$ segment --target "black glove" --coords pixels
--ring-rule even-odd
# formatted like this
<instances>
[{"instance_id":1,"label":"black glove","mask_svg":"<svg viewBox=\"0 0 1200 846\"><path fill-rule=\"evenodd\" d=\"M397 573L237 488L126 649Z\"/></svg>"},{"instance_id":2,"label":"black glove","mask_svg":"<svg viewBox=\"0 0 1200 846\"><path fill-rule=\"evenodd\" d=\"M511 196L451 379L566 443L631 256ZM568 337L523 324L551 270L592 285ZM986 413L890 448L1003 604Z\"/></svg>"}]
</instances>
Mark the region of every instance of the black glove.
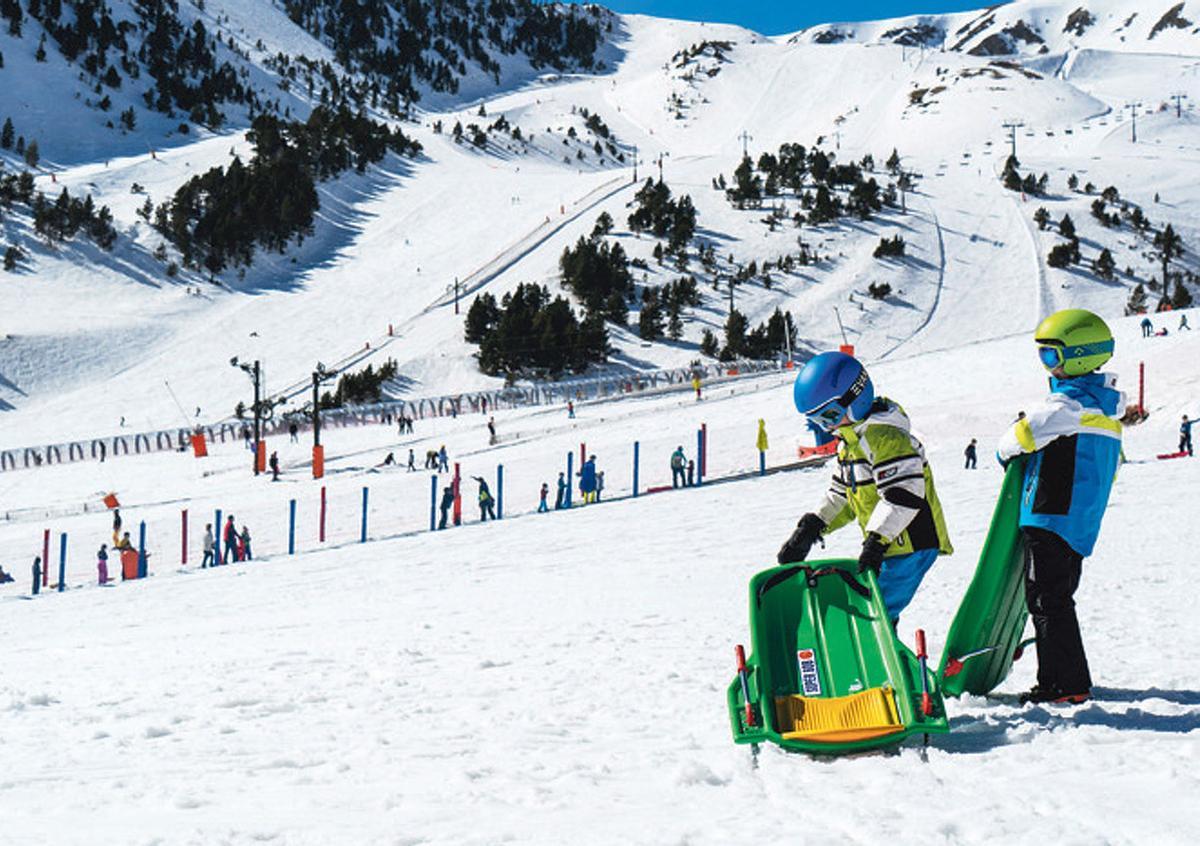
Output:
<instances>
[{"instance_id":1,"label":"black glove","mask_svg":"<svg viewBox=\"0 0 1200 846\"><path fill-rule=\"evenodd\" d=\"M824 545L821 535L826 525L816 514L806 513L799 521L795 530L779 551L777 555L777 563L786 564L805 560L814 542L820 541Z\"/></svg>"},{"instance_id":2,"label":"black glove","mask_svg":"<svg viewBox=\"0 0 1200 846\"><path fill-rule=\"evenodd\" d=\"M858 560L859 564L858 571L860 575L868 570L872 571L878 576L888 544L876 532L870 532L866 537Z\"/></svg>"}]
</instances>

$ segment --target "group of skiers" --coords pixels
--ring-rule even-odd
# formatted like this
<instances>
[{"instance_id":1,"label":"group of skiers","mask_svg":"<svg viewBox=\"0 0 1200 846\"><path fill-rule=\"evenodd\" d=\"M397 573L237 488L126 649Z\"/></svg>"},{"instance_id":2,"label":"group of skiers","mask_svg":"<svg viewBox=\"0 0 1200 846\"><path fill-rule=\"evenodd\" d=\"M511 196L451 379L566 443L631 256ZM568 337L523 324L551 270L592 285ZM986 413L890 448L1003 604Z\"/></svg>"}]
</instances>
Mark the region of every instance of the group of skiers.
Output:
<instances>
[{"instance_id":1,"label":"group of skiers","mask_svg":"<svg viewBox=\"0 0 1200 846\"><path fill-rule=\"evenodd\" d=\"M1124 397L1115 387L1115 376L1098 371L1114 355L1113 335L1102 319L1087 310L1069 309L1048 316L1034 332L1038 358L1050 376L1050 393L1041 405L1016 419L999 442L997 458L1003 464L1025 458L1019 525L1024 545L1026 602L1034 623L1038 661L1037 683L1020 697L1023 703L1080 703L1090 698L1092 684L1073 599L1081 577L1083 559L1092 553L1120 459ZM937 558L953 551L925 451L901 405L877 394L865 367L849 354L828 351L812 358L795 378L794 405L810 422L839 439L837 463L829 489L815 511L804 514L776 557L781 564L803 561L824 535L855 521L865 535L857 569L875 573L888 615L895 624ZM974 464L974 440L967 450L968 468Z\"/></svg>"},{"instance_id":2,"label":"group of skiers","mask_svg":"<svg viewBox=\"0 0 1200 846\"><path fill-rule=\"evenodd\" d=\"M201 569L231 564L231 557L234 562L253 560L250 531L244 523L240 532L236 528L233 514L228 516L222 530L222 541L224 545L221 555L222 560L218 561L214 558L216 546L212 523L206 524L202 547L203 553Z\"/></svg>"},{"instance_id":3,"label":"group of skiers","mask_svg":"<svg viewBox=\"0 0 1200 846\"><path fill-rule=\"evenodd\" d=\"M688 459L681 444L670 456L670 467L672 475L672 488L695 486L695 464L693 459Z\"/></svg>"},{"instance_id":4,"label":"group of skiers","mask_svg":"<svg viewBox=\"0 0 1200 846\"><path fill-rule=\"evenodd\" d=\"M1160 337L1168 335L1168 331L1165 326L1156 331L1150 318L1146 315L1140 323L1143 337ZM1180 322L1177 331L1191 331L1186 314L1180 314Z\"/></svg>"}]
</instances>

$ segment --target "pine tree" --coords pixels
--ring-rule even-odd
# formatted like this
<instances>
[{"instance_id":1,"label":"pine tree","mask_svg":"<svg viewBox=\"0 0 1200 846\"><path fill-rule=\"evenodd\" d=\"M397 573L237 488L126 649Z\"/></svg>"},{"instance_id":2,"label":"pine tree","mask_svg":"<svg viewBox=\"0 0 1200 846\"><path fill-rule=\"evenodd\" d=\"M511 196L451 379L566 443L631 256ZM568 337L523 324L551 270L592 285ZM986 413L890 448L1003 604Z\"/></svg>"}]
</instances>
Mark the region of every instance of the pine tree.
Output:
<instances>
[{"instance_id":1,"label":"pine tree","mask_svg":"<svg viewBox=\"0 0 1200 846\"><path fill-rule=\"evenodd\" d=\"M27 165L32 168L36 168L40 160L40 151L36 140L31 140L25 148L24 153L24 159Z\"/></svg>"},{"instance_id":2,"label":"pine tree","mask_svg":"<svg viewBox=\"0 0 1200 846\"><path fill-rule=\"evenodd\" d=\"M895 147L886 162L886 166L889 172L896 174L899 169L901 160Z\"/></svg>"},{"instance_id":3,"label":"pine tree","mask_svg":"<svg viewBox=\"0 0 1200 846\"><path fill-rule=\"evenodd\" d=\"M642 297L642 307L639 315L638 326L639 337L647 341L655 341L663 336L663 321L658 289L650 287L643 290Z\"/></svg>"},{"instance_id":4,"label":"pine tree","mask_svg":"<svg viewBox=\"0 0 1200 846\"><path fill-rule=\"evenodd\" d=\"M0 129L0 148L7 149L11 149L13 145L15 131L12 123L11 118L6 118L2 129Z\"/></svg>"},{"instance_id":5,"label":"pine tree","mask_svg":"<svg viewBox=\"0 0 1200 846\"><path fill-rule=\"evenodd\" d=\"M1147 297L1143 286L1140 282L1135 285L1126 306L1126 314L1129 315L1143 313L1147 310Z\"/></svg>"},{"instance_id":6,"label":"pine tree","mask_svg":"<svg viewBox=\"0 0 1200 846\"><path fill-rule=\"evenodd\" d=\"M1059 232L1064 238L1072 239L1076 239L1076 230L1072 220L1068 214L1064 214L1058 225Z\"/></svg>"},{"instance_id":7,"label":"pine tree","mask_svg":"<svg viewBox=\"0 0 1200 846\"><path fill-rule=\"evenodd\" d=\"M1115 278L1115 261L1110 251L1105 247L1093 264L1093 270L1099 277L1105 280L1110 281Z\"/></svg>"},{"instance_id":8,"label":"pine tree","mask_svg":"<svg viewBox=\"0 0 1200 846\"><path fill-rule=\"evenodd\" d=\"M1079 179L1076 174L1072 173L1068 178L1067 183L1069 190L1073 192L1077 190L1079 185Z\"/></svg>"},{"instance_id":9,"label":"pine tree","mask_svg":"<svg viewBox=\"0 0 1200 846\"><path fill-rule=\"evenodd\" d=\"M1190 308L1193 303L1193 299L1190 293L1184 285L1182 279L1177 278L1174 292L1171 303L1174 310Z\"/></svg>"},{"instance_id":10,"label":"pine tree","mask_svg":"<svg viewBox=\"0 0 1200 846\"><path fill-rule=\"evenodd\" d=\"M1163 279L1162 283L1164 295L1168 291L1169 279L1169 265L1172 260L1183 255L1184 251L1182 241L1171 224L1167 224L1163 230L1156 234L1153 243L1157 256L1162 263L1163 273Z\"/></svg>"},{"instance_id":11,"label":"pine tree","mask_svg":"<svg viewBox=\"0 0 1200 846\"><path fill-rule=\"evenodd\" d=\"M706 328L703 332L700 347L700 353L714 359L718 354L718 339L711 329Z\"/></svg>"},{"instance_id":12,"label":"pine tree","mask_svg":"<svg viewBox=\"0 0 1200 846\"><path fill-rule=\"evenodd\" d=\"M1035 213L1033 219L1038 226L1039 230L1044 231L1051 217L1045 207L1039 207Z\"/></svg>"},{"instance_id":13,"label":"pine tree","mask_svg":"<svg viewBox=\"0 0 1200 846\"><path fill-rule=\"evenodd\" d=\"M746 350L748 322L746 317L734 307L730 312L724 327L725 343L720 354L721 361L731 361L746 354Z\"/></svg>"}]
</instances>

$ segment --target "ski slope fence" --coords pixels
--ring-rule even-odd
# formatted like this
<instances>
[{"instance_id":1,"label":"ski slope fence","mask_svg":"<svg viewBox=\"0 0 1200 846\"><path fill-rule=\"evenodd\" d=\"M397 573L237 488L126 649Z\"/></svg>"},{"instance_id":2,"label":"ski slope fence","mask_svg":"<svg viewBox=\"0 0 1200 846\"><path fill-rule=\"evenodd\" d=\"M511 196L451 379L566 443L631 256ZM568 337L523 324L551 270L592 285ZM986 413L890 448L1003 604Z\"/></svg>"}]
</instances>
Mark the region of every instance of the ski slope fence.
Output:
<instances>
[{"instance_id":1,"label":"ski slope fence","mask_svg":"<svg viewBox=\"0 0 1200 846\"><path fill-rule=\"evenodd\" d=\"M782 362L744 361L726 364L715 364L507 388L498 390L409 399L399 399L367 405L320 411L322 428L387 423L402 416L417 420L524 407L607 400L626 395L643 395L655 391L691 390L690 383L696 375L707 385L774 373L789 365ZM0 450L0 473L85 461L103 461L119 457L160 452L183 452L190 448L192 434L203 434L209 444L243 441L252 421L229 419L214 424L99 437L33 447L20 447ZM311 414L295 413L263 421L264 435L280 434L294 422L300 431L311 431Z\"/></svg>"},{"instance_id":2,"label":"ski slope fence","mask_svg":"<svg viewBox=\"0 0 1200 846\"><path fill-rule=\"evenodd\" d=\"M771 452L772 460L755 446L756 421L667 432L657 431L647 419L647 436L632 442L588 445L522 462L498 463L490 450L462 454L448 472L353 466L320 482L306 482L304 488L272 487L249 489L241 493L147 503L122 503L127 528L134 526L139 578L200 570L206 526L213 527L215 560L227 556L222 529L232 515L237 530L251 528L254 560L285 559L298 553L343 548L440 531L442 492L457 487L454 509L447 509L446 530L487 531L477 506L478 478L486 481L495 500L495 519L554 519L582 508L663 495L686 495L690 489L824 465L827 455L798 458L789 444ZM111 513L98 502L81 509L8 516L25 525L11 526L5 545L11 553L15 539L28 533L28 553L42 555L41 588L53 591L94 587L97 583L96 547L111 540ZM579 487L580 460L597 452L606 480L598 500L585 504ZM675 487L668 456L680 445L693 465ZM126 574L116 550L110 550L109 579L123 581ZM569 481L561 507L556 503L556 476L561 472ZM543 481L548 484L547 513L540 513L538 492ZM537 440L538 431L515 434L529 441ZM622 531L638 531L624 519ZM364 560L379 556L365 548ZM722 442L712 449L714 436Z\"/></svg>"}]
</instances>

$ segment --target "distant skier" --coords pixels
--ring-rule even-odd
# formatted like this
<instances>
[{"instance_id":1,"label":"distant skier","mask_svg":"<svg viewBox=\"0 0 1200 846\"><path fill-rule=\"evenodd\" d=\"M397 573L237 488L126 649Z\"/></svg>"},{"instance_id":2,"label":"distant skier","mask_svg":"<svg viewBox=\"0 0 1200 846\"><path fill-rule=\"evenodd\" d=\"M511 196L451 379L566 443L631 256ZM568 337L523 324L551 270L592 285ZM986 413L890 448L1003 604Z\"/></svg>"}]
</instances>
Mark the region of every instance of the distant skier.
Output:
<instances>
[{"instance_id":1,"label":"distant skier","mask_svg":"<svg viewBox=\"0 0 1200 846\"><path fill-rule=\"evenodd\" d=\"M825 352L809 360L795 380L793 397L797 410L839 438L838 463L829 488L817 511L804 514L776 557L781 565L805 560L813 544L826 534L856 520L865 535L858 566L859 573L875 571L888 616L895 623L911 600L924 577L939 555L953 552L923 445L912 433L910 420L900 405L885 397L876 397L873 384L861 362L842 352Z\"/></svg>"},{"instance_id":2,"label":"distant skier","mask_svg":"<svg viewBox=\"0 0 1200 846\"><path fill-rule=\"evenodd\" d=\"M202 547L203 553L201 568L204 569L215 564L214 559L214 548L215 542L212 529L212 524L206 524Z\"/></svg>"},{"instance_id":3,"label":"distant skier","mask_svg":"<svg viewBox=\"0 0 1200 846\"><path fill-rule=\"evenodd\" d=\"M223 541L225 545L223 556L222 564L227 566L230 562L230 558L233 557L235 562L238 560L237 555L237 548L239 537L234 522L234 515L229 515L223 531Z\"/></svg>"},{"instance_id":4,"label":"distant skier","mask_svg":"<svg viewBox=\"0 0 1200 846\"><path fill-rule=\"evenodd\" d=\"M977 439L972 438L964 452L965 458L965 469L976 469L977 461Z\"/></svg>"},{"instance_id":5,"label":"distant skier","mask_svg":"<svg viewBox=\"0 0 1200 846\"><path fill-rule=\"evenodd\" d=\"M699 375L694 375L691 383L695 394L695 400L699 402L702 398L702 384Z\"/></svg>"},{"instance_id":6,"label":"distant skier","mask_svg":"<svg viewBox=\"0 0 1200 846\"><path fill-rule=\"evenodd\" d=\"M604 477L605 475L604 471L599 471L597 474L595 495L594 500L596 502L600 501L605 485Z\"/></svg>"},{"instance_id":7,"label":"distant skier","mask_svg":"<svg viewBox=\"0 0 1200 846\"><path fill-rule=\"evenodd\" d=\"M251 544L251 536L247 527L244 523L239 538L239 546L240 560L248 561L253 559Z\"/></svg>"},{"instance_id":8,"label":"distant skier","mask_svg":"<svg viewBox=\"0 0 1200 846\"><path fill-rule=\"evenodd\" d=\"M1050 375L1050 394L1041 406L1011 427L1000 441L997 456L1003 463L1023 454L1030 456L1026 464L1019 522L1025 545L1025 597L1035 627L1038 662L1037 683L1019 698L1022 703L1078 703L1090 699L1092 684L1073 599L1081 577L1083 559L1092 553L1121 456L1121 426L1116 417L1125 407L1125 396L1115 388L1115 376L1098 371L1113 356L1114 342L1110 329L1100 317L1084 309L1067 309L1048 316L1034 333L1039 359Z\"/></svg>"},{"instance_id":9,"label":"distant skier","mask_svg":"<svg viewBox=\"0 0 1200 846\"><path fill-rule=\"evenodd\" d=\"M1193 456L1193 449L1191 431L1193 425L1195 421L1189 419L1188 415L1182 415L1182 421L1180 427L1180 436L1178 452L1182 453L1186 452L1189 457Z\"/></svg>"},{"instance_id":10,"label":"distant skier","mask_svg":"<svg viewBox=\"0 0 1200 846\"><path fill-rule=\"evenodd\" d=\"M564 508L566 498L567 484L563 471L558 474L555 510L560 510Z\"/></svg>"},{"instance_id":11,"label":"distant skier","mask_svg":"<svg viewBox=\"0 0 1200 846\"><path fill-rule=\"evenodd\" d=\"M392 466L396 465L396 460L393 452L389 452L381 464L381 466Z\"/></svg>"},{"instance_id":12,"label":"distant skier","mask_svg":"<svg viewBox=\"0 0 1200 846\"><path fill-rule=\"evenodd\" d=\"M40 555L35 557L32 567L32 594L36 596L39 594L41 583L42 572Z\"/></svg>"},{"instance_id":13,"label":"distant skier","mask_svg":"<svg viewBox=\"0 0 1200 846\"><path fill-rule=\"evenodd\" d=\"M572 400L568 400L567 404L568 416L569 419L575 419L575 412L574 403Z\"/></svg>"},{"instance_id":14,"label":"distant skier","mask_svg":"<svg viewBox=\"0 0 1200 846\"><path fill-rule=\"evenodd\" d=\"M272 481L278 481L280 473L280 464L277 452L273 451L270 455L268 463L272 474Z\"/></svg>"},{"instance_id":15,"label":"distant skier","mask_svg":"<svg viewBox=\"0 0 1200 846\"><path fill-rule=\"evenodd\" d=\"M452 485L444 487L439 509L440 511L440 520L437 528L441 530L446 528L450 509L453 506L455 499L454 493Z\"/></svg>"},{"instance_id":16,"label":"distant skier","mask_svg":"<svg viewBox=\"0 0 1200 846\"><path fill-rule=\"evenodd\" d=\"M594 455L585 461L578 474L580 481L579 485L581 496L581 503L586 504L594 501L595 497L596 483L596 474L595 457Z\"/></svg>"},{"instance_id":17,"label":"distant skier","mask_svg":"<svg viewBox=\"0 0 1200 846\"><path fill-rule=\"evenodd\" d=\"M448 454L444 445L442 445L438 453L439 471L442 472L449 472Z\"/></svg>"},{"instance_id":18,"label":"distant skier","mask_svg":"<svg viewBox=\"0 0 1200 846\"><path fill-rule=\"evenodd\" d=\"M537 510L538 513L544 513L548 512L547 500L549 492L549 486L547 483L543 482L540 489L539 496L539 504Z\"/></svg>"},{"instance_id":19,"label":"distant skier","mask_svg":"<svg viewBox=\"0 0 1200 846\"><path fill-rule=\"evenodd\" d=\"M415 456L414 451L411 447L408 451L407 472L415 472L416 469L415 464Z\"/></svg>"},{"instance_id":20,"label":"distant skier","mask_svg":"<svg viewBox=\"0 0 1200 846\"><path fill-rule=\"evenodd\" d=\"M1187 330L1191 332L1191 328L1188 322L1186 313L1181 313L1180 318L1180 323L1177 329L1177 331Z\"/></svg>"},{"instance_id":21,"label":"distant skier","mask_svg":"<svg viewBox=\"0 0 1200 846\"><path fill-rule=\"evenodd\" d=\"M15 581L12 575L4 570L2 566L0 566L0 584L4 584L11 583Z\"/></svg>"},{"instance_id":22,"label":"distant skier","mask_svg":"<svg viewBox=\"0 0 1200 846\"><path fill-rule=\"evenodd\" d=\"M693 459L689 459L687 463L686 474L686 487L692 487L695 483L695 464Z\"/></svg>"},{"instance_id":23,"label":"distant skier","mask_svg":"<svg viewBox=\"0 0 1200 846\"><path fill-rule=\"evenodd\" d=\"M471 478L478 482L478 503L480 510L480 518L481 522L485 522L489 519L496 520L494 508L494 498L490 491L488 484L482 477L475 476Z\"/></svg>"},{"instance_id":24,"label":"distant skier","mask_svg":"<svg viewBox=\"0 0 1200 846\"><path fill-rule=\"evenodd\" d=\"M97 553L98 584L103 585L109 581L108 574L108 559L107 544L102 543Z\"/></svg>"},{"instance_id":25,"label":"distant skier","mask_svg":"<svg viewBox=\"0 0 1200 846\"><path fill-rule=\"evenodd\" d=\"M298 443L298 426L295 422L291 422L288 429L291 443Z\"/></svg>"},{"instance_id":26,"label":"distant skier","mask_svg":"<svg viewBox=\"0 0 1200 846\"><path fill-rule=\"evenodd\" d=\"M1151 320L1147 315L1140 323L1143 337L1150 337L1154 334L1153 325Z\"/></svg>"},{"instance_id":27,"label":"distant skier","mask_svg":"<svg viewBox=\"0 0 1200 846\"><path fill-rule=\"evenodd\" d=\"M490 418L487 425L489 432L489 445L495 445L497 442L496 428L494 418Z\"/></svg>"},{"instance_id":28,"label":"distant skier","mask_svg":"<svg viewBox=\"0 0 1200 846\"><path fill-rule=\"evenodd\" d=\"M686 481L686 458L681 444L672 454L670 460L670 466L672 473L672 488L678 488L685 485Z\"/></svg>"},{"instance_id":29,"label":"distant skier","mask_svg":"<svg viewBox=\"0 0 1200 846\"><path fill-rule=\"evenodd\" d=\"M113 544L118 543L122 525L122 518L120 514L119 508L114 509L112 528Z\"/></svg>"}]
</instances>

